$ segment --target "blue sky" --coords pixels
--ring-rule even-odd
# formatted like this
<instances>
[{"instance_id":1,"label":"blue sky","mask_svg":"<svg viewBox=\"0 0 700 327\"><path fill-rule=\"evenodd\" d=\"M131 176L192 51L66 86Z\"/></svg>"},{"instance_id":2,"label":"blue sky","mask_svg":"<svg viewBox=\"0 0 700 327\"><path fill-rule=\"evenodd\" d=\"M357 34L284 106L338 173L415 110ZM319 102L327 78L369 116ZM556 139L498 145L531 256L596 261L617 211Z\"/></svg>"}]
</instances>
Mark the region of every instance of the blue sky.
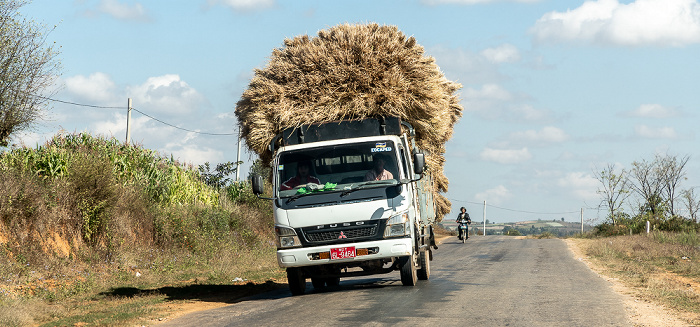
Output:
<instances>
[{"instance_id":1,"label":"blue sky","mask_svg":"<svg viewBox=\"0 0 700 327\"><path fill-rule=\"evenodd\" d=\"M597 209L601 199L593 171L611 163L628 169L634 160L653 160L655 153L690 157L683 189L700 186L700 158L697 139L700 92L698 85L700 49L700 2L696 0L470 0L368 1L193 0L185 1L86 0L66 1L36 0L21 9L25 16L55 28L47 39L60 47L63 70L54 99L106 107L126 107L128 98L133 98L133 107L155 118L186 129L207 133L236 133L234 109L255 68L262 68L274 48L281 47L284 39L317 32L338 24L372 22L396 26L407 35L414 36L450 79L463 84L460 94L465 111L447 148L445 170L451 184L447 196L453 203L453 217L465 205L475 220L482 220L485 200L487 220L499 222L539 219L578 221L583 207L585 221L602 219L606 212ZM236 136L218 136L181 131L136 112L132 113L132 138L146 147L194 164L236 161ZM60 131L94 133L125 139L126 110L75 106L54 101L49 118L34 131L21 135L13 141L33 146ZM243 177L254 158L244 152Z\"/></svg>"}]
</instances>

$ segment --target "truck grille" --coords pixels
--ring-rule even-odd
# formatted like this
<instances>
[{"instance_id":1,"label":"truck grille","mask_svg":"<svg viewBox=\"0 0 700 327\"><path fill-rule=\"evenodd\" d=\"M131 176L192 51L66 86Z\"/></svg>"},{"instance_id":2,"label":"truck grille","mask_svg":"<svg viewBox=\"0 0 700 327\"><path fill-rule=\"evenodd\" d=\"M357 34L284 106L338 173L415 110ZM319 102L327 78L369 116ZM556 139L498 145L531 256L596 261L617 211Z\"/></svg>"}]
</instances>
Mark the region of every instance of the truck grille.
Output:
<instances>
[{"instance_id":1,"label":"truck grille","mask_svg":"<svg viewBox=\"0 0 700 327\"><path fill-rule=\"evenodd\" d=\"M339 241L345 241L354 239L372 237L377 234L377 226L375 225L363 227L333 230L308 231L304 231L305 236L308 241L313 243Z\"/></svg>"}]
</instances>

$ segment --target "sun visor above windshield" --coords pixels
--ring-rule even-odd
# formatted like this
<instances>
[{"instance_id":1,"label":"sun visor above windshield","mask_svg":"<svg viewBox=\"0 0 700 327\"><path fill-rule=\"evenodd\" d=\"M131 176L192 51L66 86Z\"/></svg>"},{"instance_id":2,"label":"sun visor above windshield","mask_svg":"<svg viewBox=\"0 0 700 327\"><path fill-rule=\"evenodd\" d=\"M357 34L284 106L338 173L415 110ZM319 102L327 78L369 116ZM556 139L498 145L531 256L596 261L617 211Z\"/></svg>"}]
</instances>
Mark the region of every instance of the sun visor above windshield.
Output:
<instances>
[{"instance_id":1,"label":"sun visor above windshield","mask_svg":"<svg viewBox=\"0 0 700 327\"><path fill-rule=\"evenodd\" d=\"M317 124L304 125L300 127L285 129L282 134L283 141L285 145L293 145L314 142L371 136L390 135L401 135L401 122L399 118L395 117L389 117L383 118L370 118L362 120L340 121Z\"/></svg>"}]
</instances>

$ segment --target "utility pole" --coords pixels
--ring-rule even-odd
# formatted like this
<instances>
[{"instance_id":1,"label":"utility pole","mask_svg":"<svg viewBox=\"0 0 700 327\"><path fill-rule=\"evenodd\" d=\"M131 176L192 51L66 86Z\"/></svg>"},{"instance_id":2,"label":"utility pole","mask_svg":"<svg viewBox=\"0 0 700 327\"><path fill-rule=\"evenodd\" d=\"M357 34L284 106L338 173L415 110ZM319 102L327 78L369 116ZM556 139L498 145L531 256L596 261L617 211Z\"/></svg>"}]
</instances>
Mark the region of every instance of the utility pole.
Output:
<instances>
[{"instance_id":1,"label":"utility pole","mask_svg":"<svg viewBox=\"0 0 700 327\"><path fill-rule=\"evenodd\" d=\"M131 124L131 119L132 103L132 99L130 98L128 98L128 105L127 120L126 137L126 141L125 141L127 145L130 143L131 135L131 128L130 130Z\"/></svg>"},{"instance_id":2,"label":"utility pole","mask_svg":"<svg viewBox=\"0 0 700 327\"><path fill-rule=\"evenodd\" d=\"M581 219L581 234L585 233L584 232L583 215L583 208L581 208L580 221Z\"/></svg>"},{"instance_id":3,"label":"utility pole","mask_svg":"<svg viewBox=\"0 0 700 327\"><path fill-rule=\"evenodd\" d=\"M486 236L486 222L485 218L486 202L484 199L483 206L483 235Z\"/></svg>"},{"instance_id":4,"label":"utility pole","mask_svg":"<svg viewBox=\"0 0 700 327\"><path fill-rule=\"evenodd\" d=\"M239 126L238 135L237 149L236 170L236 182L240 181L239 180L240 164L241 163L240 159L241 145L240 128Z\"/></svg>"}]
</instances>

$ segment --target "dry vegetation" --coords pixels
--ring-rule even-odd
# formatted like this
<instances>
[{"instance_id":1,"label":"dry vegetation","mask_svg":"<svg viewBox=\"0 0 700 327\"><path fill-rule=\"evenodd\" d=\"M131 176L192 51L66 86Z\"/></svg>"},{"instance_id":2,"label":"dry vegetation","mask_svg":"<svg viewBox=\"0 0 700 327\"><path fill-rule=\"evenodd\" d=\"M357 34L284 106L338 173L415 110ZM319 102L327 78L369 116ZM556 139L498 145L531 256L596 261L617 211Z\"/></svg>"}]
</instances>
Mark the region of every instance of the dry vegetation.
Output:
<instances>
[{"instance_id":1,"label":"dry vegetation","mask_svg":"<svg viewBox=\"0 0 700 327\"><path fill-rule=\"evenodd\" d=\"M349 119L360 119L382 116L395 116L412 124L415 129L418 146L427 151L426 161L435 181L434 197L437 205L438 220L450 211L450 201L439 193L447 191L448 181L443 171L445 144L451 137L453 126L463 113L456 92L462 86L446 79L432 57L424 56L424 50L413 37L407 37L394 26L381 26L377 24L344 24L320 31L316 37L300 36L284 41L284 47L274 50L266 67L256 70L248 88L237 105L236 112L242 135L246 140L248 147L258 154L266 164L272 159L267 146L276 135L286 128L309 124Z\"/></svg>"},{"instance_id":2,"label":"dry vegetation","mask_svg":"<svg viewBox=\"0 0 700 327\"><path fill-rule=\"evenodd\" d=\"M258 288L267 289L278 286L273 279L284 276L276 264L274 246L271 242L271 224L269 203L256 200L246 184L232 184L220 189L211 188L203 182L197 170L137 146L124 145L118 141L78 134L58 136L37 149L17 148L0 154L0 298L0 326L21 326L45 323L59 325L80 323L116 325L129 324L158 314L153 305L175 299L202 298L214 288L228 290L224 294L231 300Z\"/></svg>"},{"instance_id":3,"label":"dry vegetation","mask_svg":"<svg viewBox=\"0 0 700 327\"><path fill-rule=\"evenodd\" d=\"M601 268L601 273L620 281L630 289L636 299L649 302L665 308L690 325L700 325L700 239L695 232L680 233L655 232L648 234L577 240L584 253L594 265Z\"/></svg>"}]
</instances>

